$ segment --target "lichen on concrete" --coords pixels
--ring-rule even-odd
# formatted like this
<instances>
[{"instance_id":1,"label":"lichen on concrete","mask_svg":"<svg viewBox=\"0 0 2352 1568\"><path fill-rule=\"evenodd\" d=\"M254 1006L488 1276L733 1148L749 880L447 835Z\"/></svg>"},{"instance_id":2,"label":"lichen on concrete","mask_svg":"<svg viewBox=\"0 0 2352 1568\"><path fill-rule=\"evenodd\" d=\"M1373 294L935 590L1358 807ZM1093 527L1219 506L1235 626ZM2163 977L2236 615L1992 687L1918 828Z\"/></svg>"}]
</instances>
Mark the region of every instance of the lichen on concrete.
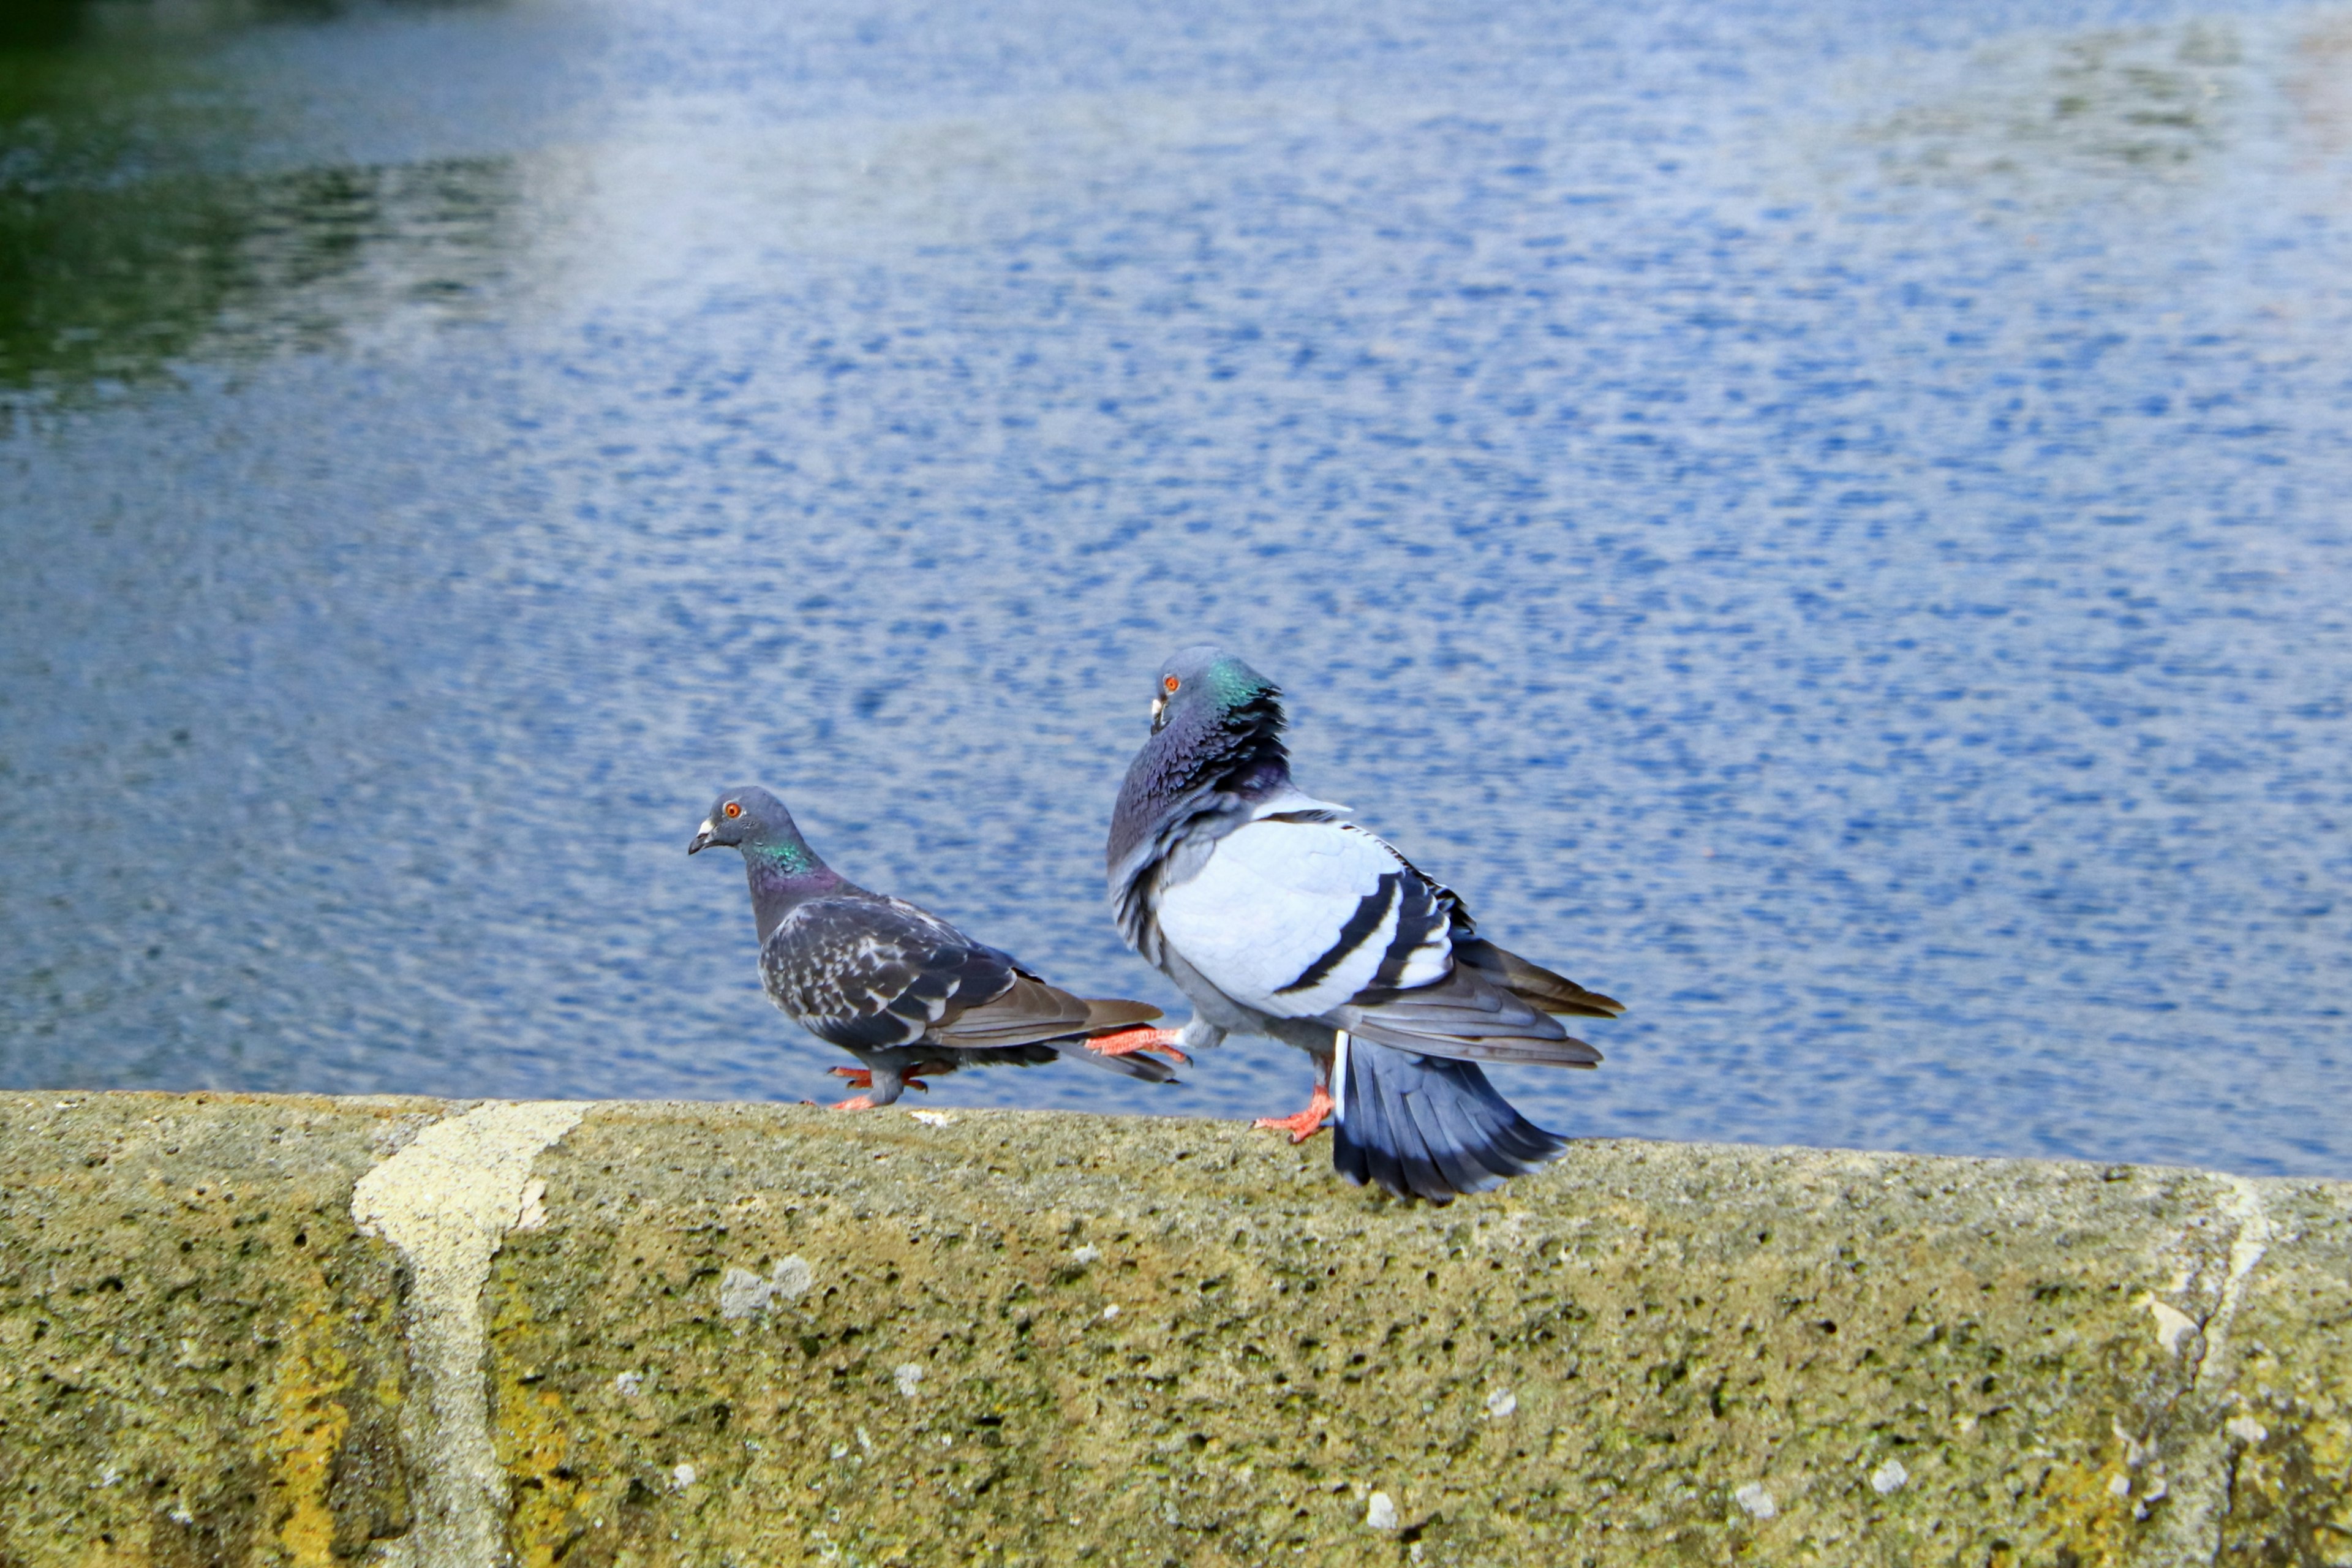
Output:
<instances>
[{"instance_id":1,"label":"lichen on concrete","mask_svg":"<svg viewBox=\"0 0 2352 1568\"><path fill-rule=\"evenodd\" d=\"M2245 1268L2244 1184L2188 1172L1636 1144L1582 1144L1546 1174L1447 1210L1397 1205L1334 1184L1320 1157L1227 1125L971 1113L950 1128L780 1110L602 1107L541 1166L555 1222L509 1248L493 1272L492 1380L500 1428L564 1433L561 1457L516 1510L511 1539L523 1560L600 1564L744 1561L1134 1563L2166 1562L2208 1560L2225 1548L2230 1476L2201 1462L2242 1384L2210 1358L2269 1310L2272 1257ZM803 1258L821 1286L752 1320L726 1316L724 1279ZM2347 1483L2318 1458L2284 1512L2302 1520ZM2160 1294L2199 1326L2168 1345L2144 1304ZM1365 1525L1373 1494L1389 1497L1394 1530ZM650 1393L624 1397L614 1378L634 1369Z\"/></svg>"},{"instance_id":2,"label":"lichen on concrete","mask_svg":"<svg viewBox=\"0 0 2352 1568\"><path fill-rule=\"evenodd\" d=\"M408 1474L395 1435L406 1387L391 1251L358 1234L347 1209L353 1181L437 1112L432 1102L218 1096L0 1095L0 1565L328 1563L355 1559L409 1528Z\"/></svg>"},{"instance_id":3,"label":"lichen on concrete","mask_svg":"<svg viewBox=\"0 0 2352 1568\"><path fill-rule=\"evenodd\" d=\"M513 1563L581 1568L802 1563L2352 1563L2352 1189L2330 1183L2242 1180L2177 1170L1640 1143L1580 1143L1544 1173L1445 1209L1399 1204L1337 1184L1322 1152L1232 1124L961 1111L947 1121L739 1105L455 1108L420 1101L0 1095L0 1565ZM478 1530L448 1546L444 1480L467 1483ZM451 1463L463 1431L488 1447Z\"/></svg>"}]
</instances>

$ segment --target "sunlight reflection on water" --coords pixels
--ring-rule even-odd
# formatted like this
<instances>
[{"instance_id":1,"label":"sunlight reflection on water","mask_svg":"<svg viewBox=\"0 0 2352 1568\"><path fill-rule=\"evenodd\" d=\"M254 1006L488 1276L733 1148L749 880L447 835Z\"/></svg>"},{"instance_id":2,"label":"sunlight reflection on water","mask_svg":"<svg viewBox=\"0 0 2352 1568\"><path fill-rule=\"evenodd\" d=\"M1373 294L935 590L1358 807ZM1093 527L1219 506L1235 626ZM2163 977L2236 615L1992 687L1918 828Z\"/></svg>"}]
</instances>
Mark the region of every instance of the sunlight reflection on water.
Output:
<instances>
[{"instance_id":1,"label":"sunlight reflection on water","mask_svg":"<svg viewBox=\"0 0 2352 1568\"><path fill-rule=\"evenodd\" d=\"M79 37L0 55L0 497L16 567L0 586L0 1082L800 1098L833 1062L760 998L740 886L681 852L717 784L770 782L845 871L928 903L1073 984L1175 1002L1118 943L1099 902L1099 836L1156 659L1206 632L1238 646L1293 690L1302 780L1390 834L1510 944L1631 1002L1600 1074L1512 1079L1530 1110L1570 1131L2138 1158L2347 1174L2345 877L2347 112L2343 9L2168 10L2032 29L1995 5L1908 20L1755 6L1690 15L1203 8L1177 27L1135 15L606 6L457 7L82 9ZM942 1082L941 1100L1232 1113L1288 1108L1304 1069L1276 1047L1234 1046L1148 1101L1101 1075L1039 1071Z\"/></svg>"}]
</instances>

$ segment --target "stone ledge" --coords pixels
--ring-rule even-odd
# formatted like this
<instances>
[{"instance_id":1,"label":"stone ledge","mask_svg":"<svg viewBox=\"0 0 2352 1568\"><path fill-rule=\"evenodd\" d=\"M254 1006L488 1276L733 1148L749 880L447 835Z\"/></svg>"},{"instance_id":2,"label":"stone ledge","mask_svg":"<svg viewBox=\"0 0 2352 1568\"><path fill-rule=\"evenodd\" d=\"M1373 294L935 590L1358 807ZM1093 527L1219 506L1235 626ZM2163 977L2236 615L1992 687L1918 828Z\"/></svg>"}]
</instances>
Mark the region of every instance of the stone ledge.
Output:
<instances>
[{"instance_id":1,"label":"stone ledge","mask_svg":"<svg viewBox=\"0 0 2352 1568\"><path fill-rule=\"evenodd\" d=\"M793 1107L684 1104L463 1105L412 1099L0 1094L0 1564L618 1564L948 1563L2352 1563L2352 1186L2161 1169L1633 1142L1580 1143L1544 1174L1445 1209L1402 1205L1339 1184L1326 1155L1232 1123L981 1111L842 1117Z\"/></svg>"}]
</instances>

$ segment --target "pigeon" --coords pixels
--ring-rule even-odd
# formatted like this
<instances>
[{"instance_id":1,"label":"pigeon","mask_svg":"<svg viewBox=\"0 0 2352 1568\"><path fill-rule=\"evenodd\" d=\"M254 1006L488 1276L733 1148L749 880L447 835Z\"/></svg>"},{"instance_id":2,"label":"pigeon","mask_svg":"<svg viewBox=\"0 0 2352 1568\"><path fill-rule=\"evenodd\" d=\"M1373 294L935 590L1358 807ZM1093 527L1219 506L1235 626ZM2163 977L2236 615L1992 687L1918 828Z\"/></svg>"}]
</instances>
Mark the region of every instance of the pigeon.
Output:
<instances>
[{"instance_id":1,"label":"pigeon","mask_svg":"<svg viewBox=\"0 0 2352 1568\"><path fill-rule=\"evenodd\" d=\"M1443 1204L1529 1171L1565 1149L1565 1140L1529 1122L1490 1085L1480 1060L1593 1068L1601 1055L1569 1035L1551 1015L1613 1018L1623 1006L1484 940L1462 900L1334 805L1307 795L1292 783L1279 688L1247 664L1208 646L1181 651L1156 676L1150 736L1130 766L1117 802L1106 854L1114 915L1127 942L1183 990L1195 1014L1176 1037L1189 1050L1214 1047L1230 1033L1261 1034L1307 1051L1318 1074L1309 1107L1294 1117L1259 1120L1303 1142L1330 1120L1335 1169L1351 1182Z\"/></svg>"},{"instance_id":2,"label":"pigeon","mask_svg":"<svg viewBox=\"0 0 2352 1568\"><path fill-rule=\"evenodd\" d=\"M861 1066L830 1069L864 1092L832 1107L847 1111L890 1105L909 1087L929 1091L923 1079L985 1064L1032 1065L1074 1057L1154 1084L1176 1081L1171 1068L1149 1052L1185 1061L1171 1031L1145 1027L1161 1010L1134 1000L1080 998L1049 984L1004 952L972 940L944 921L908 901L859 888L829 868L805 842L783 803L763 788L745 787L722 793L688 847L689 856L710 847L738 847L744 858L758 931L761 978L771 1000L813 1034L848 1051Z\"/></svg>"}]
</instances>

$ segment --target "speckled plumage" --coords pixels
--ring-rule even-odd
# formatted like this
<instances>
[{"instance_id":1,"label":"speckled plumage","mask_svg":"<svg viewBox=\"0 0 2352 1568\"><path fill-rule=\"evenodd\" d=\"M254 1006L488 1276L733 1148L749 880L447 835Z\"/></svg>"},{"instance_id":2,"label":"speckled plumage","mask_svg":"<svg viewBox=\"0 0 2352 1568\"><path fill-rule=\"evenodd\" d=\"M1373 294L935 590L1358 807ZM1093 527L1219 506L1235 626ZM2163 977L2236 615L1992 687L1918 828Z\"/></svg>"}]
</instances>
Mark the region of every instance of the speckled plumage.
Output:
<instances>
[{"instance_id":1,"label":"speckled plumage","mask_svg":"<svg viewBox=\"0 0 2352 1568\"><path fill-rule=\"evenodd\" d=\"M806 845L783 804L765 790L747 786L722 794L688 851L721 845L742 851L760 940L760 973L770 999L814 1035L851 1053L872 1078L871 1103L888 1104L917 1072L937 1076L966 1066L1035 1064L1068 1055L1152 1083L1174 1080L1166 1065L1145 1056L1101 1056L1085 1047L1087 1038L1124 1030L1160 1016L1158 1008L1133 1001L1081 998L1050 985L1004 952L965 936L949 922L905 900L861 888L835 872Z\"/></svg>"}]
</instances>

